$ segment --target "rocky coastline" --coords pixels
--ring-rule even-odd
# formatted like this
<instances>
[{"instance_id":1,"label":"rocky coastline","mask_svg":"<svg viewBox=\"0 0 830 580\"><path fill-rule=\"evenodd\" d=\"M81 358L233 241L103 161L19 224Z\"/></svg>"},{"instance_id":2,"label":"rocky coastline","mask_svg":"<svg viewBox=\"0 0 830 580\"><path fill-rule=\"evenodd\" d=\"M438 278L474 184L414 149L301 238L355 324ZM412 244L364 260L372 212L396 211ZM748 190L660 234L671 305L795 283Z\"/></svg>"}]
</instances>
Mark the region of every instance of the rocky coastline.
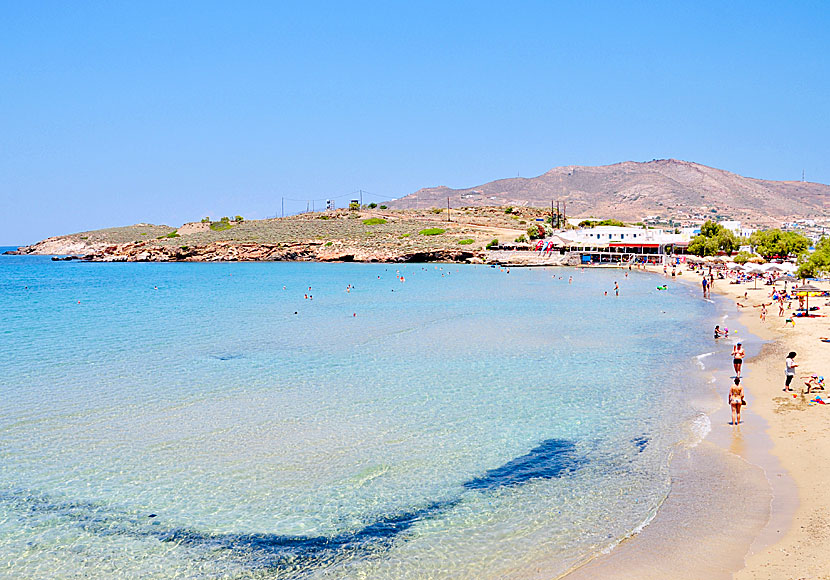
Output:
<instances>
[{"instance_id":1,"label":"rocky coastline","mask_svg":"<svg viewBox=\"0 0 830 580\"><path fill-rule=\"evenodd\" d=\"M484 263L484 252L475 250L444 249L405 251L400 248L365 248L343 247L332 249L321 242L312 241L287 244L267 244L223 242L219 241L200 246L163 246L139 242L106 246L89 252L77 253L74 248L57 248L53 260L58 261L78 260L92 262L214 262L237 261L305 261L328 262L429 262ZM30 246L6 253L21 255L43 253Z\"/></svg>"}]
</instances>

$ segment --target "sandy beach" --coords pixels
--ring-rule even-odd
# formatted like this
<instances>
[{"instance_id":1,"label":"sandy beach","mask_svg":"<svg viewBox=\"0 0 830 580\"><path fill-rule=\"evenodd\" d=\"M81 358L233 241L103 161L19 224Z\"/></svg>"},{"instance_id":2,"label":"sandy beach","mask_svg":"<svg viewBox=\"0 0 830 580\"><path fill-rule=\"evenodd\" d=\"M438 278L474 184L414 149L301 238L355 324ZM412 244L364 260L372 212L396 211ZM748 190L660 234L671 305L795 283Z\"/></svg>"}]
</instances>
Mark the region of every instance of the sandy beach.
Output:
<instances>
[{"instance_id":1,"label":"sandy beach","mask_svg":"<svg viewBox=\"0 0 830 580\"><path fill-rule=\"evenodd\" d=\"M747 361L747 369L752 371L745 386L753 395L753 402L743 419L750 423L754 414L760 415L767 422L772 451L796 486L797 498L776 497L773 501L773 519L790 506L795 507L789 528L776 534L778 540L746 557L745 567L734 576L740 579L809 579L830 578L830 559L827 554L830 543L830 497L825 486L830 479L830 460L822 447L825 438L830 432L830 405L809 403L816 396L804 394L805 381L810 374L827 375L830 362L830 343L824 343L818 338L830 334L830 320L824 317L794 318L795 326L785 323L792 311L778 317L778 305L769 306L765 323L760 318L759 304L772 302L770 295L771 286L761 285L754 291L754 284L731 284L723 279L715 282L715 291L731 299L740 315L739 320L752 333L770 342L762 347L760 355ZM797 373L792 385L794 393L783 393L785 360L789 351L796 351ZM812 298L810 306L820 306L819 315L828 312L827 298ZM824 290L830 289L830 283L811 283ZM820 398L828 400L826 392L819 391Z\"/></svg>"},{"instance_id":2,"label":"sandy beach","mask_svg":"<svg viewBox=\"0 0 830 580\"><path fill-rule=\"evenodd\" d=\"M805 382L810 374L827 375L830 362L830 343L820 342L819 337L830 335L830 320L823 317L795 318L795 326L785 323L793 310L779 317L777 304L767 306L766 322L760 319L760 303L770 303L772 287L759 283L733 284L728 280L715 280L714 291L726 300L726 325L734 328L735 320L754 337L765 341L746 359L742 373L748 402L739 427L732 427L725 398L732 373L720 372L715 387L724 393L724 404L711 414L712 431L699 447L677 458L673 478L673 492L651 525L609 554L596 559L568 575L569 580L594 577L613 578L657 578L830 579L830 496L824 486L830 479L830 461L821 446L830 429L830 393L817 392L828 405L811 402L817 394L804 394ZM797 372L792 393L783 392L785 359L789 351L796 351ZM700 284L701 276L684 268L677 282ZM810 300L810 306L820 306L819 315L829 310L827 297ZM663 277L662 267L652 267L648 269ZM830 283L811 283L826 291ZM699 504L691 505L689 497L697 496ZM729 337L728 345L744 335ZM703 515L709 522L697 520Z\"/></svg>"}]
</instances>

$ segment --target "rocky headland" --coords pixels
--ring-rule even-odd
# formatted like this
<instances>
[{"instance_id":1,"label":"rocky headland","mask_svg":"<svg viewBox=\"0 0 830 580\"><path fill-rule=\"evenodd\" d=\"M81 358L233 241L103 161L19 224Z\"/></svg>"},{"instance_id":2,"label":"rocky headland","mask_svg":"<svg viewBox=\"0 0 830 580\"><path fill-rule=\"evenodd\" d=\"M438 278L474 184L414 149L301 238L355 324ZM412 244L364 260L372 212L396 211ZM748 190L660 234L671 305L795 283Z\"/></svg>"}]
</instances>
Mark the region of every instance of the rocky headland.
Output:
<instances>
[{"instance_id":1,"label":"rocky headland","mask_svg":"<svg viewBox=\"0 0 830 580\"><path fill-rule=\"evenodd\" d=\"M138 261L142 262L281 261L407 262L411 261L480 262L485 261L485 247L495 239L508 243L525 233L527 226L547 216L544 210L524 207L511 212L500 208L464 208L450 211L434 208L427 210L338 210L271 219L187 223L178 228L161 225L141 224L54 237L17 249L16 254L35 254L100 262Z\"/></svg>"}]
</instances>

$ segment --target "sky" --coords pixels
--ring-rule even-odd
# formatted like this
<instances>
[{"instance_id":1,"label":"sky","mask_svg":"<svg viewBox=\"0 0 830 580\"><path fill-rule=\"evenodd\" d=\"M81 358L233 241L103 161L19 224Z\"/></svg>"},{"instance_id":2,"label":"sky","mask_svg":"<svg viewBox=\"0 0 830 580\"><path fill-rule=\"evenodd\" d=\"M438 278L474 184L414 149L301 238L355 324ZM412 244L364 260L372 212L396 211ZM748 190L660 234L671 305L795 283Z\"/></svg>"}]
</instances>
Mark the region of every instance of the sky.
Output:
<instances>
[{"instance_id":1,"label":"sky","mask_svg":"<svg viewBox=\"0 0 830 580\"><path fill-rule=\"evenodd\" d=\"M49 236L141 222L177 225L209 216L273 217L298 212L332 197L341 207L361 189L364 203L385 201L430 186L470 187L508 176L533 177L561 165L596 165L667 158L689 160L752 177L767 179L830 182L830 6L825 2L317 2L204 2L0 2L0 245L28 244Z\"/></svg>"}]
</instances>

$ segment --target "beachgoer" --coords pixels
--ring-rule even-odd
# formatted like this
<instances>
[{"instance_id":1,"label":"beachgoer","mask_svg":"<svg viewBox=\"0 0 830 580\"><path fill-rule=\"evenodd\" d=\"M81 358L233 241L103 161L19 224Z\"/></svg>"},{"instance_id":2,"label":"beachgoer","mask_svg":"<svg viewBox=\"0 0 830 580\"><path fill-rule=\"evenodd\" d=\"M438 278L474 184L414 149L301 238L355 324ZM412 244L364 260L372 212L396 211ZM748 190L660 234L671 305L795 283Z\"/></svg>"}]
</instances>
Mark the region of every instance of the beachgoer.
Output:
<instances>
[{"instance_id":1,"label":"beachgoer","mask_svg":"<svg viewBox=\"0 0 830 580\"><path fill-rule=\"evenodd\" d=\"M740 378L736 377L730 389L728 399L732 412L732 425L738 425L741 421L741 407L746 404L744 392Z\"/></svg>"},{"instance_id":2,"label":"beachgoer","mask_svg":"<svg viewBox=\"0 0 830 580\"><path fill-rule=\"evenodd\" d=\"M708 297L708 281L706 277L704 276L702 280L702 285L703 295L704 299Z\"/></svg>"},{"instance_id":3,"label":"beachgoer","mask_svg":"<svg viewBox=\"0 0 830 580\"><path fill-rule=\"evenodd\" d=\"M722 332L719 326L720 325L716 325L714 329L714 337L715 339L719 339L722 335Z\"/></svg>"},{"instance_id":4,"label":"beachgoer","mask_svg":"<svg viewBox=\"0 0 830 580\"><path fill-rule=\"evenodd\" d=\"M790 385L795 375L795 369L798 365L794 363L794 359L797 353L795 352L790 352L787 357L785 363L786 367L785 372L786 381L785 382L785 387L782 391L792 391Z\"/></svg>"},{"instance_id":5,"label":"beachgoer","mask_svg":"<svg viewBox=\"0 0 830 580\"><path fill-rule=\"evenodd\" d=\"M733 365L736 373L736 377L740 378L741 374L742 361L745 355L745 352L742 346L741 342L737 342L733 349L732 353L733 359Z\"/></svg>"},{"instance_id":6,"label":"beachgoer","mask_svg":"<svg viewBox=\"0 0 830 580\"><path fill-rule=\"evenodd\" d=\"M615 295L618 296L619 296L619 287L617 282L615 280L614 285Z\"/></svg>"},{"instance_id":7,"label":"beachgoer","mask_svg":"<svg viewBox=\"0 0 830 580\"><path fill-rule=\"evenodd\" d=\"M813 373L805 383L806 387L807 385L806 393L810 393L812 389L813 390L824 390L824 377L814 374Z\"/></svg>"}]
</instances>

